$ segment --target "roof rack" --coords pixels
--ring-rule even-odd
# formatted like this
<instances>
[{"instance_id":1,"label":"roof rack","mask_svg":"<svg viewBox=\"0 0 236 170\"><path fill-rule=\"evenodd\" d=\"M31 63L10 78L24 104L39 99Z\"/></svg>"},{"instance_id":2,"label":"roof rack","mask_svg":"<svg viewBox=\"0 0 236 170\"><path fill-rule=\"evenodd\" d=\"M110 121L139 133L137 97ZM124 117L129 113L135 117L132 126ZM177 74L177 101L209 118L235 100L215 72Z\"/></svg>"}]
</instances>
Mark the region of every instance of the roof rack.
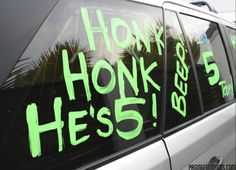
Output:
<instances>
[{"instance_id":1,"label":"roof rack","mask_svg":"<svg viewBox=\"0 0 236 170\"><path fill-rule=\"evenodd\" d=\"M216 13L218 13L212 5L211 6L208 2L201 0L203 1L194 1L190 3L192 4L200 7L206 5L209 9L209 11Z\"/></svg>"}]
</instances>

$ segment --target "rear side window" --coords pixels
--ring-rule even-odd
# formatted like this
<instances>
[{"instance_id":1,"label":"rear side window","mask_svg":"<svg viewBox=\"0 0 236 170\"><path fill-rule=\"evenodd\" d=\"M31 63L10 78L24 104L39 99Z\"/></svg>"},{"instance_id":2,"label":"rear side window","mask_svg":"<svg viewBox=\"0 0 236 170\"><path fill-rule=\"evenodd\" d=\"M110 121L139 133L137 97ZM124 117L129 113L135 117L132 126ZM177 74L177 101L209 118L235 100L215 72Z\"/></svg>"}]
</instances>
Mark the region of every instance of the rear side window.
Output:
<instances>
[{"instance_id":1,"label":"rear side window","mask_svg":"<svg viewBox=\"0 0 236 170\"><path fill-rule=\"evenodd\" d=\"M71 169L82 166L123 150L160 133L160 115L162 111L163 57L164 44L163 40L162 9L141 4L124 1L112 1L107 0L95 1L66 0L60 2L44 23L28 47L11 72L0 91L0 112L1 116L0 125L0 162L6 162L7 169L37 169L45 168L56 169L60 168Z\"/></svg>"},{"instance_id":2,"label":"rear side window","mask_svg":"<svg viewBox=\"0 0 236 170\"><path fill-rule=\"evenodd\" d=\"M199 98L195 79L193 69L190 58L190 55L186 45L186 42L181 29L176 13L171 11L165 11L165 15L167 46L167 87L166 106L165 125L165 129L167 130L184 123L200 115L201 111L199 102Z\"/></svg>"},{"instance_id":3,"label":"rear side window","mask_svg":"<svg viewBox=\"0 0 236 170\"><path fill-rule=\"evenodd\" d=\"M236 30L228 27L226 27L226 31L230 44L230 46L234 55L233 54L235 65L236 63Z\"/></svg>"},{"instance_id":4,"label":"rear side window","mask_svg":"<svg viewBox=\"0 0 236 170\"><path fill-rule=\"evenodd\" d=\"M187 36L187 38L190 44L193 55L194 62L196 65L197 72L202 94L205 111L208 111L230 101L234 99L234 92L232 79L225 51L219 31L218 26L216 23L184 15L181 15L181 19L183 23Z\"/></svg>"}]
</instances>

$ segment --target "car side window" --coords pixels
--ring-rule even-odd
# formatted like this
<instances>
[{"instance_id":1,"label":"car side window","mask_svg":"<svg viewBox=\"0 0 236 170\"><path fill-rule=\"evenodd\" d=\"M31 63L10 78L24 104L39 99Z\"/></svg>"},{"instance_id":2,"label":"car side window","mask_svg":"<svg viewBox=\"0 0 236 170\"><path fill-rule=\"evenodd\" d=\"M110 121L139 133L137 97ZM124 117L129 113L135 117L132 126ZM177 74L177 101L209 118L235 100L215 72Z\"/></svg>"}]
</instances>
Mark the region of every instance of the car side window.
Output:
<instances>
[{"instance_id":1,"label":"car side window","mask_svg":"<svg viewBox=\"0 0 236 170\"><path fill-rule=\"evenodd\" d=\"M228 27L226 27L226 33L228 37L231 49L234 55L232 56L235 58L233 58L236 65L236 54L235 56L236 52L236 30L232 28Z\"/></svg>"},{"instance_id":2,"label":"car side window","mask_svg":"<svg viewBox=\"0 0 236 170\"><path fill-rule=\"evenodd\" d=\"M165 10L165 16L167 48L167 91L166 102L165 125L165 129L167 130L182 124L200 115L201 115L200 102L192 65L191 63L190 56L183 33L180 26L176 13L171 11Z\"/></svg>"},{"instance_id":3,"label":"car side window","mask_svg":"<svg viewBox=\"0 0 236 170\"><path fill-rule=\"evenodd\" d=\"M219 34L218 24L213 22L181 14L181 19L183 23L183 26L186 32L188 41L191 45L191 49L196 67L202 95L204 106L205 111L208 111L228 102L234 99L234 94L233 83L225 51L220 33Z\"/></svg>"},{"instance_id":4,"label":"car side window","mask_svg":"<svg viewBox=\"0 0 236 170\"><path fill-rule=\"evenodd\" d=\"M44 23L12 70L0 91L0 112L1 116L0 125L0 162L9 162L7 169L43 169L49 166L53 169L71 169L78 168L121 151L160 134L160 116L162 112L163 64L164 43L163 38L162 9L147 5L125 1L93 0L86 1L78 0L61 0Z\"/></svg>"}]
</instances>

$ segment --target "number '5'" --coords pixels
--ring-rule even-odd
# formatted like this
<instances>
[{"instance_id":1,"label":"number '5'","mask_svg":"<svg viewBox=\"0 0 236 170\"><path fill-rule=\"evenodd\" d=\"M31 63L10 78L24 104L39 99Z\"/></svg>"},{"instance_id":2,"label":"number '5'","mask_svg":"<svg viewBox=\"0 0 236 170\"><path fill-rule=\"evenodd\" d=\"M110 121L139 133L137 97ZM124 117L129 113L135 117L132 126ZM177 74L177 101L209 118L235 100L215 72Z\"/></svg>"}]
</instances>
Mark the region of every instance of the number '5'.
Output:
<instances>
[{"instance_id":1,"label":"number '5'","mask_svg":"<svg viewBox=\"0 0 236 170\"><path fill-rule=\"evenodd\" d=\"M115 116L117 123L119 123L123 121L132 120L136 121L137 123L137 127L133 130L127 132L116 129L117 132L120 137L126 140L129 140L134 138L139 135L142 130L143 124L143 119L142 115L138 112L134 110L130 110L122 111L122 108L127 105L136 104L143 104L145 103L145 99L132 97L127 98L117 99L115 102Z\"/></svg>"},{"instance_id":2,"label":"number '5'","mask_svg":"<svg viewBox=\"0 0 236 170\"><path fill-rule=\"evenodd\" d=\"M208 75L211 71L215 72L213 74L213 76L209 77L208 80L210 84L210 85L214 85L218 82L220 77L219 70L216 64L217 63L213 63L209 64L208 62L208 58L210 57L213 57L213 52L211 51L205 51L207 52L203 52L202 57L203 57L204 65L207 73Z\"/></svg>"}]
</instances>

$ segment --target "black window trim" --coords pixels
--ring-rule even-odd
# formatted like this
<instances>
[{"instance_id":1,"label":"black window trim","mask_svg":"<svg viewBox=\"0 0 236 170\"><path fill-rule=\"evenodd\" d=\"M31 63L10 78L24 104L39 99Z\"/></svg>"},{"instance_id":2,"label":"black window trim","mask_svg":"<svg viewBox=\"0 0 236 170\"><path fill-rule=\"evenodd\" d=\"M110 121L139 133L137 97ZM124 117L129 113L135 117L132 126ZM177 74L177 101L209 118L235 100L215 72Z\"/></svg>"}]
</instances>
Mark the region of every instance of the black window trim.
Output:
<instances>
[{"instance_id":1,"label":"black window trim","mask_svg":"<svg viewBox=\"0 0 236 170\"><path fill-rule=\"evenodd\" d=\"M160 128L161 134L165 135L164 134L165 130L165 123L166 113L166 109L167 101L166 103L167 97L167 63L168 65L167 60L167 44L166 27L166 19L165 21L166 9L164 8L162 8L163 14L163 18L164 34L164 55L163 59L164 57L163 65L164 63L164 67L163 84L163 101L162 106L163 108L162 113L162 117L161 121L162 123Z\"/></svg>"}]
</instances>

